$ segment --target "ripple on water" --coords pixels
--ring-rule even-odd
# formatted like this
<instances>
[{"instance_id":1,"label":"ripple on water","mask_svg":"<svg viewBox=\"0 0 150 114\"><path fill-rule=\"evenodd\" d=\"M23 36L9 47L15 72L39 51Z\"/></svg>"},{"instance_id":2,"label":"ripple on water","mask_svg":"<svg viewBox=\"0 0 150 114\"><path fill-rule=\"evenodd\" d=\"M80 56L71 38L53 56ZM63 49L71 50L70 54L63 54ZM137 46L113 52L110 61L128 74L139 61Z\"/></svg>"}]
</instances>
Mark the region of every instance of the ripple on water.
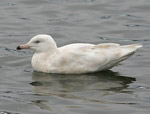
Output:
<instances>
[{"instance_id":1,"label":"ripple on water","mask_svg":"<svg viewBox=\"0 0 150 114\"><path fill-rule=\"evenodd\" d=\"M119 16L125 17L138 18L143 18L141 17L129 14L123 14Z\"/></svg>"},{"instance_id":2,"label":"ripple on water","mask_svg":"<svg viewBox=\"0 0 150 114\"><path fill-rule=\"evenodd\" d=\"M101 19L108 19L113 17L110 15L106 16L101 16Z\"/></svg>"},{"instance_id":3,"label":"ripple on water","mask_svg":"<svg viewBox=\"0 0 150 114\"><path fill-rule=\"evenodd\" d=\"M134 24L127 24L124 26L131 27L150 27L150 25L146 25Z\"/></svg>"},{"instance_id":4,"label":"ripple on water","mask_svg":"<svg viewBox=\"0 0 150 114\"><path fill-rule=\"evenodd\" d=\"M137 85L131 85L127 88L132 89L150 89L150 86Z\"/></svg>"},{"instance_id":5,"label":"ripple on water","mask_svg":"<svg viewBox=\"0 0 150 114\"><path fill-rule=\"evenodd\" d=\"M97 36L97 38L101 39L102 40L108 40L108 37Z\"/></svg>"},{"instance_id":6,"label":"ripple on water","mask_svg":"<svg viewBox=\"0 0 150 114\"><path fill-rule=\"evenodd\" d=\"M0 114L20 114L18 113L11 112L5 111L0 111Z\"/></svg>"}]
</instances>

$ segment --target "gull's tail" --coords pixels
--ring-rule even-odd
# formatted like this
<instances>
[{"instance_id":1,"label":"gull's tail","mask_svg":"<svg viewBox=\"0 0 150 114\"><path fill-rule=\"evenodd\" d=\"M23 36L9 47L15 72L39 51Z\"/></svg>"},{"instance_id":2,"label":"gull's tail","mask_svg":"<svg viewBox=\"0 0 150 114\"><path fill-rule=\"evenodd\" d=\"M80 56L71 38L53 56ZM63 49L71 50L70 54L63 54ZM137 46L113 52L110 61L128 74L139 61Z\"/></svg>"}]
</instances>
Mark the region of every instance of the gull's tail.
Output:
<instances>
[{"instance_id":1,"label":"gull's tail","mask_svg":"<svg viewBox=\"0 0 150 114\"><path fill-rule=\"evenodd\" d=\"M121 47L133 50L134 51L138 50L137 49L142 47L142 45L140 44L130 44L132 45L127 45L121 46Z\"/></svg>"}]
</instances>

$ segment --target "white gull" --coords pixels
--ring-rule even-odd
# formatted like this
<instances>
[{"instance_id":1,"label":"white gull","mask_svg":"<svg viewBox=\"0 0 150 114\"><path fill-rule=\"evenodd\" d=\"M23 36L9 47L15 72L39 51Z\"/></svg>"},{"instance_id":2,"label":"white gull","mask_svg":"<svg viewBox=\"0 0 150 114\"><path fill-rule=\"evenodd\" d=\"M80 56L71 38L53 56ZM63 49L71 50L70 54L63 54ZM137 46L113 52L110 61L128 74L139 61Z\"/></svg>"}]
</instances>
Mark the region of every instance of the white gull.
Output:
<instances>
[{"instance_id":1,"label":"white gull","mask_svg":"<svg viewBox=\"0 0 150 114\"><path fill-rule=\"evenodd\" d=\"M58 48L55 42L51 36L49 35L41 34L32 38L28 43L18 46L17 49L26 49L28 48L34 50L34 54L31 61L33 69L37 71L48 73L70 74L75 74L88 73L102 71L107 70L115 66L120 62L128 58L135 53L135 51L139 48L143 46L139 44L124 45L122 46L118 44L114 43L106 43L94 45L94 44L83 43L79 43L71 44L61 47Z\"/></svg>"}]
</instances>

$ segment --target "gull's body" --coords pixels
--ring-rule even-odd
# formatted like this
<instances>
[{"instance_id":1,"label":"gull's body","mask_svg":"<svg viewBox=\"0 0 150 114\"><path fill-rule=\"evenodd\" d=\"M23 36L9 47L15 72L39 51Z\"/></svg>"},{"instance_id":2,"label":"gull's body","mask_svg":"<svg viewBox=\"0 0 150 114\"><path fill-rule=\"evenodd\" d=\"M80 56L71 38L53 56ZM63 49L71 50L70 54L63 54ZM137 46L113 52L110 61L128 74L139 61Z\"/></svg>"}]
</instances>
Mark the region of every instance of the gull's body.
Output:
<instances>
[{"instance_id":1,"label":"gull's body","mask_svg":"<svg viewBox=\"0 0 150 114\"><path fill-rule=\"evenodd\" d=\"M120 44L111 43L97 44L99 45L81 43L71 44L61 47L57 48L55 41L53 40L51 36L47 35L38 35L34 37L26 44L19 46L18 49L29 48L33 49L35 52L32 59L32 66L35 71L38 71L48 73L70 74L75 74L88 73L106 70L111 68L116 65L120 62L130 57L136 50L138 48L142 47L142 46L138 44L134 44L122 46L118 45Z\"/></svg>"}]
</instances>

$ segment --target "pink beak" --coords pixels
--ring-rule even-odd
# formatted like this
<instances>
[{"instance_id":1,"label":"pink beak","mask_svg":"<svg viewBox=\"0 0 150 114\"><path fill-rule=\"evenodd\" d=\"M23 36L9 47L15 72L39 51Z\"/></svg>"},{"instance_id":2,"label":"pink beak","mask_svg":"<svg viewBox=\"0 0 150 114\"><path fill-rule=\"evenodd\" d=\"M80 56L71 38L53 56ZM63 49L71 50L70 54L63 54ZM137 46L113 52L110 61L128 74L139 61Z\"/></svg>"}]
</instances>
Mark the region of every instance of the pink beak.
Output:
<instances>
[{"instance_id":1,"label":"pink beak","mask_svg":"<svg viewBox=\"0 0 150 114\"><path fill-rule=\"evenodd\" d=\"M24 44L19 46L15 49L19 50L24 49L29 49L31 47L27 44Z\"/></svg>"}]
</instances>

